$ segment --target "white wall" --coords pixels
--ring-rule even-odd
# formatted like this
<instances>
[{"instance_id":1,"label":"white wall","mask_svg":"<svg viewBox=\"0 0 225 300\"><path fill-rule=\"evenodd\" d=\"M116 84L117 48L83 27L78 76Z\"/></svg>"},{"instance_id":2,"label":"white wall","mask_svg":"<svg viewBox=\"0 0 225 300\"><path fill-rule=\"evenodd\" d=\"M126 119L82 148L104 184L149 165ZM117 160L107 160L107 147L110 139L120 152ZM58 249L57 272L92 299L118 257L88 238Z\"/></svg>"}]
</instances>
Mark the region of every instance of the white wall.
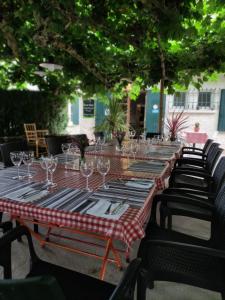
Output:
<instances>
[{"instance_id":1,"label":"white wall","mask_svg":"<svg viewBox=\"0 0 225 300\"><path fill-rule=\"evenodd\" d=\"M71 104L68 104L68 110L69 120L68 125L66 129L66 132L70 134L87 134L87 136L89 139L93 139L94 138L93 131L94 131L93 129L95 125L95 117L91 118L84 118L83 115L83 100L81 97L79 100L79 125L74 125L71 120Z\"/></svg>"},{"instance_id":2,"label":"white wall","mask_svg":"<svg viewBox=\"0 0 225 300\"><path fill-rule=\"evenodd\" d=\"M221 92L221 89L225 89L225 78L222 74L217 81L205 82L200 90L215 90L214 98L215 104L215 109L213 110L184 110L185 115L189 116L188 123L188 128L184 131L193 131L194 123L199 122L200 124L200 132L206 132L209 138L216 140L221 143L221 145L225 146L225 132L219 132L217 131L219 112L219 108ZM166 116L169 117L171 116L173 111L177 111L172 106L174 96L167 95L166 102L167 103L166 108ZM197 90L190 86L190 90ZM193 101L197 101L197 97L196 100L194 98Z\"/></svg>"}]
</instances>

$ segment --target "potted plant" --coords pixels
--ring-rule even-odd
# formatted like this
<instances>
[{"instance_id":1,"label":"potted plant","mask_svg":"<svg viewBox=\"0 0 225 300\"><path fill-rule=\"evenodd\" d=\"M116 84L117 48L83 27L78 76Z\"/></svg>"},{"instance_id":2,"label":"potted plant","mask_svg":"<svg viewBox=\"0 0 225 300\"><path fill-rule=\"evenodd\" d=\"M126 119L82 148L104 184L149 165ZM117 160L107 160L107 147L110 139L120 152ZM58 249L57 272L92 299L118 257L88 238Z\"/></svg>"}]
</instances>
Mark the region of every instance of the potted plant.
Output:
<instances>
[{"instance_id":1,"label":"potted plant","mask_svg":"<svg viewBox=\"0 0 225 300\"><path fill-rule=\"evenodd\" d=\"M101 124L95 127L96 132L97 131L103 131L109 134L113 137L117 138L119 145L121 146L126 130L126 115L121 101L117 100L114 96L108 101L107 110L107 114Z\"/></svg>"},{"instance_id":2,"label":"potted plant","mask_svg":"<svg viewBox=\"0 0 225 300\"><path fill-rule=\"evenodd\" d=\"M186 125L188 118L188 117L183 115L183 111L179 113L177 113L173 112L171 118L167 118L166 121L166 127L169 131L170 142L171 141L175 141L177 138L177 134L181 131L187 128L188 126Z\"/></svg>"},{"instance_id":3,"label":"potted plant","mask_svg":"<svg viewBox=\"0 0 225 300\"><path fill-rule=\"evenodd\" d=\"M200 123L198 122L196 122L194 126L194 132L199 132L200 128Z\"/></svg>"}]
</instances>

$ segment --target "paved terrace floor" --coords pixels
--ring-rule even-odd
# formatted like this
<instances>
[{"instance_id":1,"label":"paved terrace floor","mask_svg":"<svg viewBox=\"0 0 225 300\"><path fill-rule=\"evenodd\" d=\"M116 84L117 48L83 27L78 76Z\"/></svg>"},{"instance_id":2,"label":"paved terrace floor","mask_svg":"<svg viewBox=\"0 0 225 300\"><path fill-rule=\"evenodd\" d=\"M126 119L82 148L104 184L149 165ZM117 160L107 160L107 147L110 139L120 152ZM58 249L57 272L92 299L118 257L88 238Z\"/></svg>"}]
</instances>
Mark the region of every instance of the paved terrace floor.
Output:
<instances>
[{"instance_id":1,"label":"paved terrace floor","mask_svg":"<svg viewBox=\"0 0 225 300\"><path fill-rule=\"evenodd\" d=\"M43 250L35 240L34 242L36 251L41 258L48 261L65 267L74 270L88 274L97 278L100 267L100 262L91 258L75 254L47 246ZM187 285L164 282L156 282L154 290L148 290L148 295L147 299L156 300L161 300L165 299L170 300L195 300L193 299L202 300L210 299L211 300L221 299L220 294ZM192 220L190 218L174 217L174 229L203 238L207 238L209 235L209 225L207 222ZM13 245L12 253L13 257L13 276L16 278L23 278L24 274L26 274L29 265L28 254L27 250L28 250L26 242L21 243L15 242ZM110 282L116 284L121 277L123 272L118 270L115 265L109 264L108 267L105 279ZM139 244L138 242L133 245L132 256L135 258ZM123 262L125 267L126 265L125 260ZM199 232L202 234L197 234Z\"/></svg>"}]
</instances>

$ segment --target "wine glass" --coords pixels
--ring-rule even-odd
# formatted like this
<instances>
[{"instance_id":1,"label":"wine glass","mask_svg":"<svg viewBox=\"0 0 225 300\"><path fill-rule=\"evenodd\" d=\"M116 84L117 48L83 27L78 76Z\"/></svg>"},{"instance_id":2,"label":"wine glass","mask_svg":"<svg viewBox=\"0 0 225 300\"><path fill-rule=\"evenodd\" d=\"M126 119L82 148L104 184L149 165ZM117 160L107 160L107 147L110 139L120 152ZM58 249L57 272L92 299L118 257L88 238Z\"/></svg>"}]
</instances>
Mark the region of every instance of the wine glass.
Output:
<instances>
[{"instance_id":1,"label":"wine glass","mask_svg":"<svg viewBox=\"0 0 225 300\"><path fill-rule=\"evenodd\" d=\"M135 160L136 154L137 153L139 149L139 145L136 143L132 143L131 146L131 152L133 155L134 160Z\"/></svg>"},{"instance_id":2,"label":"wine glass","mask_svg":"<svg viewBox=\"0 0 225 300\"><path fill-rule=\"evenodd\" d=\"M57 167L58 163L58 157L55 157L51 156L50 159L51 159L51 163L48 169L48 170L50 174L50 186L53 187L57 186L57 183L54 183L53 180L53 174L55 171Z\"/></svg>"},{"instance_id":3,"label":"wine glass","mask_svg":"<svg viewBox=\"0 0 225 300\"><path fill-rule=\"evenodd\" d=\"M62 151L65 155L65 169L67 169L68 165L68 156L70 149L71 143L63 143L61 146Z\"/></svg>"},{"instance_id":4,"label":"wine glass","mask_svg":"<svg viewBox=\"0 0 225 300\"><path fill-rule=\"evenodd\" d=\"M23 159L23 152L19 151L12 151L14 152L10 152L10 158L13 164L13 165L17 167L17 176L13 177L13 179L23 179L23 176L20 176L19 171L19 169Z\"/></svg>"},{"instance_id":5,"label":"wine glass","mask_svg":"<svg viewBox=\"0 0 225 300\"><path fill-rule=\"evenodd\" d=\"M26 166L27 164L27 176L28 180L32 178L33 177L31 173L30 172L30 167L32 164L34 160L34 151L24 151L23 154L23 162Z\"/></svg>"},{"instance_id":6,"label":"wine glass","mask_svg":"<svg viewBox=\"0 0 225 300\"><path fill-rule=\"evenodd\" d=\"M45 170L46 170L46 185L50 185L51 183L48 177L48 171L51 166L52 162L50 157L47 157L41 156L40 163L41 167Z\"/></svg>"},{"instance_id":7,"label":"wine glass","mask_svg":"<svg viewBox=\"0 0 225 300\"><path fill-rule=\"evenodd\" d=\"M80 169L82 176L86 178L86 186L85 190L89 192L91 192L91 189L89 187L89 177L93 174L94 166L93 168L93 163L92 161L86 162L82 161L80 167Z\"/></svg>"},{"instance_id":8,"label":"wine glass","mask_svg":"<svg viewBox=\"0 0 225 300\"><path fill-rule=\"evenodd\" d=\"M101 149L100 151L102 152L103 148L103 146L105 143L105 137L100 137L99 142Z\"/></svg>"},{"instance_id":9,"label":"wine glass","mask_svg":"<svg viewBox=\"0 0 225 300\"><path fill-rule=\"evenodd\" d=\"M130 139L134 139L134 138L136 134L135 130L130 130L129 133L129 137Z\"/></svg>"},{"instance_id":10,"label":"wine glass","mask_svg":"<svg viewBox=\"0 0 225 300\"><path fill-rule=\"evenodd\" d=\"M109 159L105 159L101 158L103 159L99 159L97 163L97 169L99 173L103 176L103 183L102 187L105 189L107 189L108 188L105 183L105 177L109 171L110 167L110 161Z\"/></svg>"}]
</instances>

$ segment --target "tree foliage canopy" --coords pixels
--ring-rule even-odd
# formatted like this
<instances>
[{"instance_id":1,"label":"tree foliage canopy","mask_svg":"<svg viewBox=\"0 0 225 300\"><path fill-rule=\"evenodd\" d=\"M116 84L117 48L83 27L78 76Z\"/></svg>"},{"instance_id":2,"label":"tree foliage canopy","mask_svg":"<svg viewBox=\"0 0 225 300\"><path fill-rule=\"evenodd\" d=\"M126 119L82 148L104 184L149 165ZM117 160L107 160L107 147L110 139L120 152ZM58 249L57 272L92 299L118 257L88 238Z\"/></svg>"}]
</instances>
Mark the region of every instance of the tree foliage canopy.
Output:
<instances>
[{"instance_id":1,"label":"tree foliage canopy","mask_svg":"<svg viewBox=\"0 0 225 300\"><path fill-rule=\"evenodd\" d=\"M68 95L76 91L81 90L88 94L104 94L108 90L117 90L132 82L130 93L133 98L140 92L140 86L155 85L163 78L169 91L173 91L176 83L187 85L195 75L197 88L211 74L215 72L224 72L225 66L225 53L224 49L225 39L225 8L221 0L122 0L118 1L104 0L2 0L0 4L0 81L1 88L6 88L13 84L22 89L25 82L38 85L41 90L50 91L57 95ZM39 69L40 62L52 62L63 65L63 71L48 72L43 79L33 73Z\"/></svg>"}]
</instances>

